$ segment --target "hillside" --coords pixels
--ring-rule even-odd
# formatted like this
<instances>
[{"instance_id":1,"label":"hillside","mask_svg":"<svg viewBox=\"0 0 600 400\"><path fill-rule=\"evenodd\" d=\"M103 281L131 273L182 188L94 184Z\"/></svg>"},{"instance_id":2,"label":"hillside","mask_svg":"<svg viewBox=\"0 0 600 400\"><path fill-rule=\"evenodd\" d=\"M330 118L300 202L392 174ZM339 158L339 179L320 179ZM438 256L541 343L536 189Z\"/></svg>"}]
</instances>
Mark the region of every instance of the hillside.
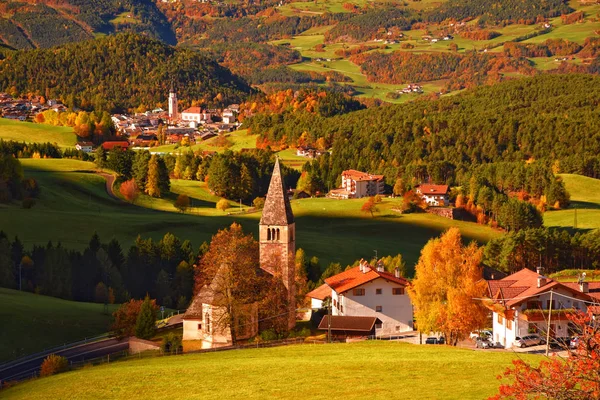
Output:
<instances>
[{"instance_id":1,"label":"hillside","mask_svg":"<svg viewBox=\"0 0 600 400\"><path fill-rule=\"evenodd\" d=\"M3 306L0 310L0 318L3 322L0 332L0 363L5 361L49 348L95 336L107 332L111 319L111 315L103 313L103 304L83 303L70 301L3 288L0 288L0 302ZM114 310L116 306L110 306L110 312Z\"/></svg>"},{"instance_id":2,"label":"hillside","mask_svg":"<svg viewBox=\"0 0 600 400\"><path fill-rule=\"evenodd\" d=\"M0 228L11 237L18 235L27 247L37 244L45 244L51 238L54 243L61 242L64 247L82 249L87 245L92 234L96 231L104 242L115 236L126 250L138 235L159 240L169 231L183 239L189 239L195 248L212 237L217 231L235 221L241 224L246 232L258 233L259 213L233 215L215 210L216 198L207 193L205 184L192 181L173 181L173 194L165 199L140 198L137 203L146 207L134 206L114 200L106 194L104 178L91 173L96 168L92 163L62 159L21 159L25 176L35 178L41 186L41 196L34 208L28 210L15 206L0 207ZM341 201L321 198L292 201L297 227L297 246L305 249L308 255L318 257L323 269L331 262L339 262L346 266L358 259L371 256L376 248L381 255L402 253L410 275L424 244L450 226L458 226L465 237L483 243L501 233L488 227L465 222L451 220L429 214L412 214L402 215L391 209L400 206L401 199L387 199L380 206L381 212L373 218L359 211L364 200ZM189 194L193 207L185 214L178 213L173 204L177 193Z\"/></svg>"},{"instance_id":3,"label":"hillside","mask_svg":"<svg viewBox=\"0 0 600 400\"><path fill-rule=\"evenodd\" d=\"M142 33L158 38L169 44L176 44L175 36L167 19L158 9L155 3L149 0L100 0L96 1L76 0L64 0L59 2L44 2L49 4L26 2L0 2L0 10L3 14L0 18L0 42L16 49L46 48L93 38L97 34L109 34L124 30Z\"/></svg>"},{"instance_id":4,"label":"hillside","mask_svg":"<svg viewBox=\"0 0 600 400\"><path fill-rule=\"evenodd\" d=\"M321 345L302 345L265 349L255 349L155 358L118 362L24 383L8 389L1 394L7 399L79 398L126 398L130 399L169 398L236 399L240 397L255 399L267 398L356 399L382 399L397 398L399 393L405 398L448 399L482 399L497 393L499 382L496 378L516 358L513 353L476 351L440 346L422 346L393 342L363 342L361 343ZM523 355L522 358L535 363L539 356Z\"/></svg>"},{"instance_id":5,"label":"hillside","mask_svg":"<svg viewBox=\"0 0 600 400\"><path fill-rule=\"evenodd\" d=\"M72 147L77 143L77 138L72 128L68 127L62 127L16 121L7 119L0 119L0 139L7 140L30 143L55 143L61 147Z\"/></svg>"},{"instance_id":6,"label":"hillside","mask_svg":"<svg viewBox=\"0 0 600 400\"><path fill-rule=\"evenodd\" d=\"M565 183L567 189L571 195L571 199L572 205L570 209L552 212L544 214L544 222L546 226L571 228L576 226L577 229L600 229L600 179L596 179L588 177L572 174L562 174L561 176Z\"/></svg>"},{"instance_id":7,"label":"hillside","mask_svg":"<svg viewBox=\"0 0 600 400\"><path fill-rule=\"evenodd\" d=\"M187 101L202 100L209 104L219 104L225 102L238 102L252 90L242 79L195 51L172 47L154 39L134 34L117 34L94 40L69 44L51 49L41 49L21 51L10 54L0 65L0 91L10 91L16 94L36 93L51 98L62 98L67 105L96 110L121 111L143 105L150 107L165 106L170 85L177 87L179 97Z\"/></svg>"}]
</instances>

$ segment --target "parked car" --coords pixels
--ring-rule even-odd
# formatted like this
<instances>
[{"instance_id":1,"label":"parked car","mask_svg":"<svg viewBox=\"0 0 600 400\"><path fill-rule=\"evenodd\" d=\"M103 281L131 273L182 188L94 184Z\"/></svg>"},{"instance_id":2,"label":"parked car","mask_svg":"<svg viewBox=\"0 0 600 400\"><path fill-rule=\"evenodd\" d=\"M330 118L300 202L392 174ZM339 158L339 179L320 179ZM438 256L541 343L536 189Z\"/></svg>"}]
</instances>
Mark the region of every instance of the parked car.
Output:
<instances>
[{"instance_id":1,"label":"parked car","mask_svg":"<svg viewBox=\"0 0 600 400\"><path fill-rule=\"evenodd\" d=\"M477 340L479 338L484 338L491 339L493 336L492 332L488 330L482 330L478 331L475 331L470 333L469 337L473 340Z\"/></svg>"},{"instance_id":2,"label":"parked car","mask_svg":"<svg viewBox=\"0 0 600 400\"><path fill-rule=\"evenodd\" d=\"M570 348L572 339L569 337L558 337L556 338L552 338L550 341L550 346L553 348L566 349Z\"/></svg>"},{"instance_id":3,"label":"parked car","mask_svg":"<svg viewBox=\"0 0 600 400\"><path fill-rule=\"evenodd\" d=\"M577 349L579 346L580 338L577 336L573 336L570 341L569 346L571 349Z\"/></svg>"},{"instance_id":4,"label":"parked car","mask_svg":"<svg viewBox=\"0 0 600 400\"><path fill-rule=\"evenodd\" d=\"M521 337L516 337L515 341L515 345L520 347L522 348L535 345L542 345L546 343L546 342L543 338L536 334L530 334L532 335L528 335Z\"/></svg>"},{"instance_id":5,"label":"parked car","mask_svg":"<svg viewBox=\"0 0 600 400\"><path fill-rule=\"evenodd\" d=\"M445 342L445 340L443 336L442 336L438 338L436 337L428 337L425 342L425 344L444 344Z\"/></svg>"}]
</instances>

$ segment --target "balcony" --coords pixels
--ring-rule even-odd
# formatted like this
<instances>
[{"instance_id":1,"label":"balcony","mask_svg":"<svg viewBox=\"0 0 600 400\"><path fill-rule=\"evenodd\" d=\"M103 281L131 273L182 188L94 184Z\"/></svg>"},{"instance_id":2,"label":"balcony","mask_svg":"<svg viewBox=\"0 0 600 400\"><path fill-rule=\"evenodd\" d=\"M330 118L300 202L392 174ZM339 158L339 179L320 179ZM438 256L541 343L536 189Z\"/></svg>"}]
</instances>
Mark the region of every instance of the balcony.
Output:
<instances>
[{"instance_id":1,"label":"balcony","mask_svg":"<svg viewBox=\"0 0 600 400\"><path fill-rule=\"evenodd\" d=\"M549 316L549 309L527 309L522 312L519 315L520 318L527 321L532 322L546 321ZM552 321L568 321L568 315L575 314L577 310L570 308L568 309L553 309L551 313L551 317Z\"/></svg>"}]
</instances>

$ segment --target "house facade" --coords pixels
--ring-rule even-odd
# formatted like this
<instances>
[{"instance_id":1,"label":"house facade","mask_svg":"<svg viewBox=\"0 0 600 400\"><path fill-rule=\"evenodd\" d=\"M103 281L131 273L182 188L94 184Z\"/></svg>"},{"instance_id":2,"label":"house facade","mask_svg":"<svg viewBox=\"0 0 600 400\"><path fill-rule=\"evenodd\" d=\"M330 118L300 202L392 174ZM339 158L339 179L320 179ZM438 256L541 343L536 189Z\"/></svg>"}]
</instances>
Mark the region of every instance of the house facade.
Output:
<instances>
[{"instance_id":1,"label":"house facade","mask_svg":"<svg viewBox=\"0 0 600 400\"><path fill-rule=\"evenodd\" d=\"M375 175L355 170L347 170L342 172L342 188L332 190L329 194L330 197L346 199L368 197L384 193L385 184L383 175Z\"/></svg>"},{"instance_id":2,"label":"house facade","mask_svg":"<svg viewBox=\"0 0 600 400\"><path fill-rule=\"evenodd\" d=\"M523 269L502 279L488 281L488 293L491 300L486 304L493 314L493 341L501 343L506 349L514 346L516 338L536 333L545 338L549 330L550 337L558 338L571 336L568 315L577 311L588 312L588 303L600 300L600 282L563 283L555 281L542 275L541 271L535 272L528 269Z\"/></svg>"},{"instance_id":3,"label":"house facade","mask_svg":"<svg viewBox=\"0 0 600 400\"><path fill-rule=\"evenodd\" d=\"M413 330L413 309L411 301L406 290L409 282L399 276L398 270L393 274L384 271L381 265L375 268L362 259L360 265L326 279L325 283L331 290L331 299L332 315L342 317L368 317L375 318L374 334L377 336L392 335ZM323 297L324 290L320 287L311 292L316 298Z\"/></svg>"},{"instance_id":4,"label":"house facade","mask_svg":"<svg viewBox=\"0 0 600 400\"><path fill-rule=\"evenodd\" d=\"M449 203L449 189L448 185L442 185L422 184L416 188L417 194L430 206L447 206Z\"/></svg>"},{"instance_id":5,"label":"house facade","mask_svg":"<svg viewBox=\"0 0 600 400\"><path fill-rule=\"evenodd\" d=\"M200 107L191 107L184 110L181 114L181 120L189 122L195 122L196 124L207 123L212 123L211 113L207 112L203 112Z\"/></svg>"},{"instance_id":6,"label":"house facade","mask_svg":"<svg viewBox=\"0 0 600 400\"><path fill-rule=\"evenodd\" d=\"M86 153L91 153L93 150L93 143L91 142L78 142L75 147L77 148L75 149L82 151Z\"/></svg>"}]
</instances>

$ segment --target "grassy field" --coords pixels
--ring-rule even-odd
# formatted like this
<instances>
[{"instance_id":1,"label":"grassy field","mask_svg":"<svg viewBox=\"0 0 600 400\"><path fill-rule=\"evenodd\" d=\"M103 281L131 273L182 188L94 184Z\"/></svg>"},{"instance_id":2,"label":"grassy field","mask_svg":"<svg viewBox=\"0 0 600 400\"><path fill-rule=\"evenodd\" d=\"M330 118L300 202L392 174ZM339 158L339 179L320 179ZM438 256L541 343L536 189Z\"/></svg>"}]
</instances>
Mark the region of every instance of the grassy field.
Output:
<instances>
[{"instance_id":1,"label":"grassy field","mask_svg":"<svg viewBox=\"0 0 600 400\"><path fill-rule=\"evenodd\" d=\"M561 174L566 187L571 196L571 205L569 209L549 212L544 214L544 222L546 226L553 227L560 227L573 228L577 219L577 229L600 229L600 180L579 175L569 174Z\"/></svg>"},{"instance_id":2,"label":"grassy field","mask_svg":"<svg viewBox=\"0 0 600 400\"><path fill-rule=\"evenodd\" d=\"M17 141L31 143L47 143L45 142L55 143L61 147L73 147L77 142L77 138L72 128L68 127L61 127L42 124L37 124L26 122L17 121L0 118L0 139Z\"/></svg>"},{"instance_id":3,"label":"grassy field","mask_svg":"<svg viewBox=\"0 0 600 400\"><path fill-rule=\"evenodd\" d=\"M98 335L108 331L111 318L109 314L104 314L103 304L85 303L75 302L8 289L0 288L0 318L2 325L0 332L0 363L14 358L71 342ZM109 311L113 312L116 307L111 305Z\"/></svg>"},{"instance_id":4,"label":"grassy field","mask_svg":"<svg viewBox=\"0 0 600 400\"><path fill-rule=\"evenodd\" d=\"M95 168L92 163L69 160L45 160L23 159L24 175L36 178L40 184L42 193L37 205L28 210L13 205L0 207L0 228L10 236L17 235L29 247L35 243L44 244L51 240L55 243L61 241L65 247L82 249L86 246L92 234L97 231L103 241L107 241L114 237L119 240L124 248L128 247L138 235L159 239L169 231L184 239L190 239L195 247L210 239L215 232L237 220L247 232L257 233L260 213L233 214L238 211L234 207L230 214L215 210L216 197L209 194L202 182L173 181L173 193L169 199L152 200L150 206L155 209L129 205L111 198L105 192L104 178L89 172ZM481 225L451 220L428 214L401 214L393 210L400 205L400 199L385 199L374 218L359 211L364 200L336 200L321 198L291 201L296 218L297 246L305 249L308 255L319 257L323 268L333 261L347 265L360 258L373 256L376 249L380 256L402 253L407 262L410 274L425 243L451 226L458 226L467 240L474 239L482 243L502 233ZM187 214L176 213L172 204L177 192L190 195L194 208ZM142 197L140 205L147 206L145 201Z\"/></svg>"},{"instance_id":5,"label":"grassy field","mask_svg":"<svg viewBox=\"0 0 600 400\"><path fill-rule=\"evenodd\" d=\"M243 129L226 134L227 142L226 146L221 145L218 137L215 137L188 147L182 147L175 144L155 147L149 150L153 153L172 153L176 154L179 151L186 151L190 149L194 151L213 151L222 152L228 149L234 151L238 151L244 148L255 148L258 135L249 135L247 130Z\"/></svg>"},{"instance_id":6,"label":"grassy field","mask_svg":"<svg viewBox=\"0 0 600 400\"><path fill-rule=\"evenodd\" d=\"M363 342L351 344L306 345L165 357L117 362L26 382L1 392L4 399L45 399L49 398L110 399L182 398L191 399L291 399L387 399L401 397L411 399L483 399L497 393L499 382L496 377L510 365L515 355L509 352L488 352L459 349L443 346L423 346L392 342ZM524 355L523 359L536 363L540 356Z\"/></svg>"}]
</instances>

